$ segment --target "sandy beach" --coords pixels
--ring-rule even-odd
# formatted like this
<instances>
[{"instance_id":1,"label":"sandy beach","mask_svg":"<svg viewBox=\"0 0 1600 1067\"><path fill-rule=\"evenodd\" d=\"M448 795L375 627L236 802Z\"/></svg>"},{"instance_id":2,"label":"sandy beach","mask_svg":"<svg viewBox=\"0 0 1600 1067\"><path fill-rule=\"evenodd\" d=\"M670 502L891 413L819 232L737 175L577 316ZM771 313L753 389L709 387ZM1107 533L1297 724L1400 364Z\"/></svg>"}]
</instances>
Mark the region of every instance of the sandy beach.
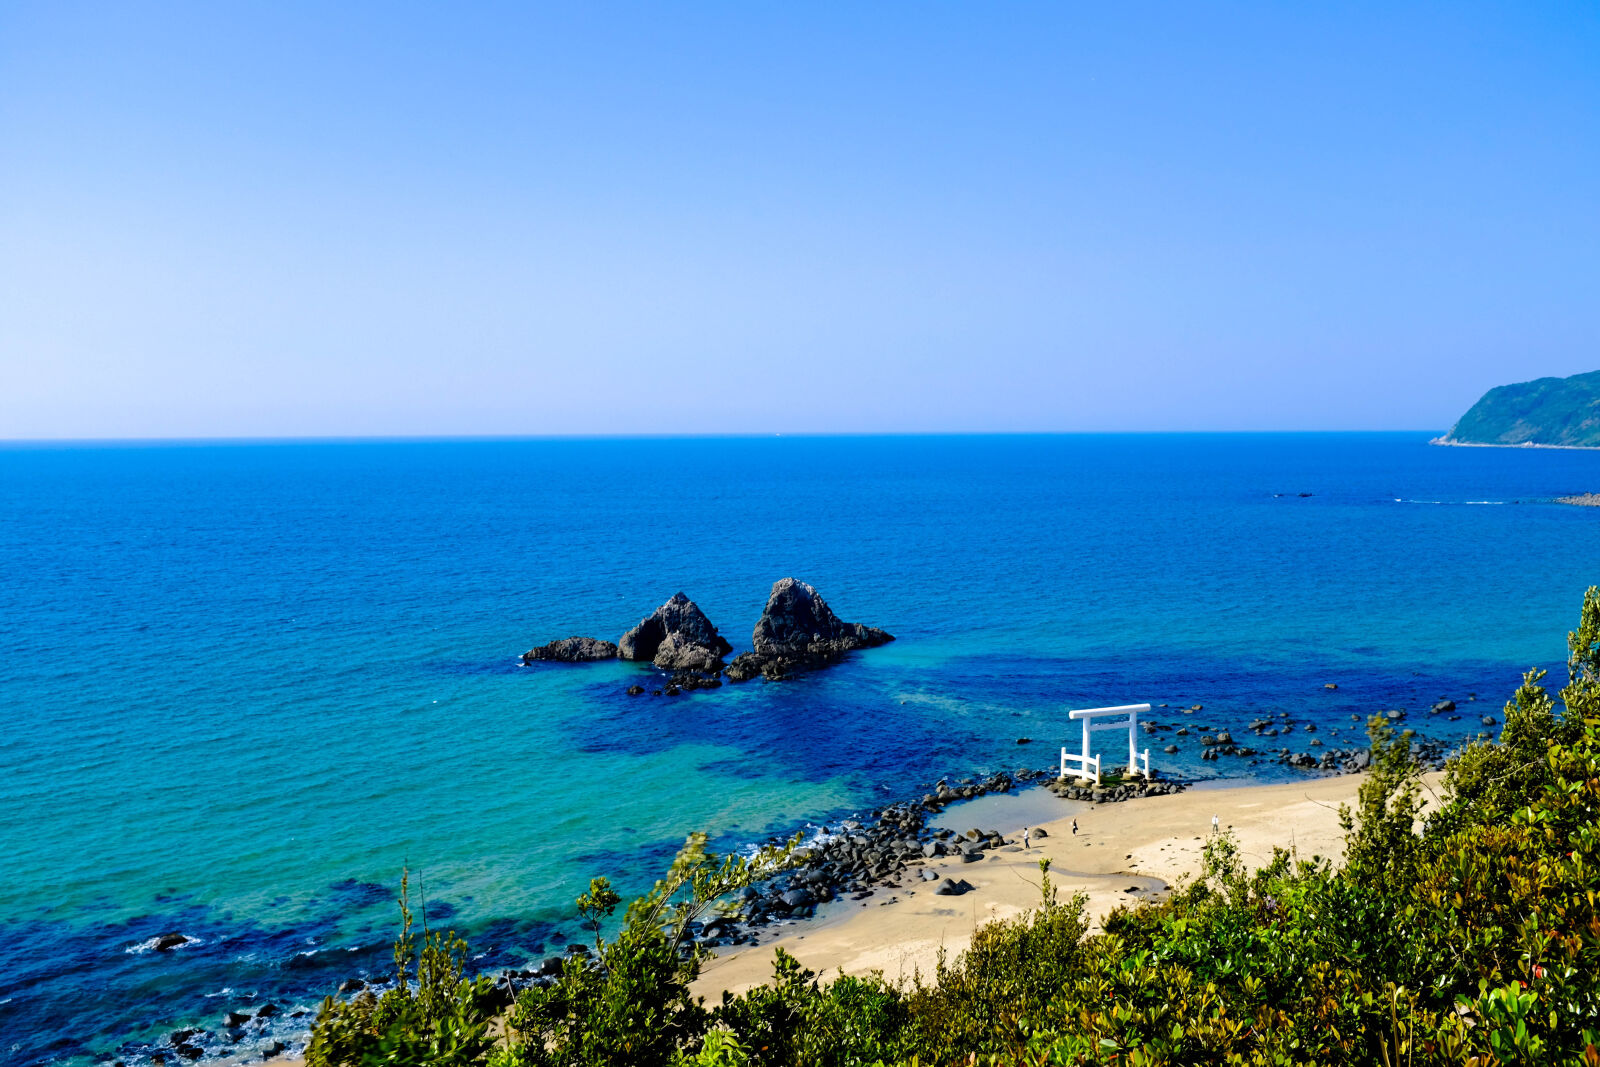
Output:
<instances>
[{"instance_id":1,"label":"sandy beach","mask_svg":"<svg viewBox=\"0 0 1600 1067\"><path fill-rule=\"evenodd\" d=\"M1337 808L1354 800L1365 775L1347 775L1287 784L1192 789L1183 793L1105 805L1060 803L1067 813L1034 826L1032 848L1020 846L1021 823L985 822L975 804L969 808L978 828L999 830L1010 844L971 864L945 858L926 864L940 876L968 882L975 888L959 897L934 894L935 881L907 881L905 887L880 889L867 900L841 902L825 915L759 945L726 952L706 964L695 990L713 1004L725 989L738 993L770 979L775 948L779 946L822 975L882 973L891 982L931 974L941 948L952 958L967 947L978 925L1016 915L1039 903L1039 858L1051 858L1051 878L1063 898L1080 891L1088 895L1088 910L1096 923L1119 904L1159 896L1199 872L1201 852L1213 816L1238 839L1244 861L1253 868L1269 860L1275 847L1293 848L1300 857L1340 858L1344 846ZM1424 776L1426 794L1437 791L1437 773ZM954 821L964 817L960 806L952 811Z\"/></svg>"}]
</instances>

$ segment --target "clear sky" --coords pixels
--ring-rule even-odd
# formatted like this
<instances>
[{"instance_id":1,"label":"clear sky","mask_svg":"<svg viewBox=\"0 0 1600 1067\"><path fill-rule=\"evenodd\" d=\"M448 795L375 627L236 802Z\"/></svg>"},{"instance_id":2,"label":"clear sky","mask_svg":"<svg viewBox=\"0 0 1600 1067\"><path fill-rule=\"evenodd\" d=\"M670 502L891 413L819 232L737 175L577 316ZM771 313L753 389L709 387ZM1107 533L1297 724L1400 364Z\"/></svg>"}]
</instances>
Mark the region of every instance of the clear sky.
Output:
<instances>
[{"instance_id":1,"label":"clear sky","mask_svg":"<svg viewBox=\"0 0 1600 1067\"><path fill-rule=\"evenodd\" d=\"M0 437L1444 428L1491 384L1600 368L1600 3L1074 3L604 4L17 3L0 0Z\"/></svg>"}]
</instances>

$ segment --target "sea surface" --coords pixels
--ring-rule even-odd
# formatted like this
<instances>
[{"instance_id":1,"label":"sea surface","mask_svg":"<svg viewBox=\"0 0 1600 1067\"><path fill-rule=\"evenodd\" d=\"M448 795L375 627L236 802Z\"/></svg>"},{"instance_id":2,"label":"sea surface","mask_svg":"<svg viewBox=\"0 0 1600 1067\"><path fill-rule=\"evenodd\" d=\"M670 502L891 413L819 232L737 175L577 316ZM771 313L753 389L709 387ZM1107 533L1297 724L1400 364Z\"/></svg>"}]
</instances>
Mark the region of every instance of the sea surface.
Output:
<instances>
[{"instance_id":1,"label":"sea surface","mask_svg":"<svg viewBox=\"0 0 1600 1067\"><path fill-rule=\"evenodd\" d=\"M1052 764L1072 707L1138 702L1203 707L1207 723L1236 731L1254 716L1285 710L1355 740L1355 716L1400 706L1434 734L1469 737L1533 665L1564 679L1565 639L1587 585L1599 582L1600 510L1555 505L1554 496L1600 488L1600 452L1430 447L1420 434L773 438L6 446L0 459L0 1065L145 1059L148 1044L180 1024L216 1030L222 1011L267 1003L310 1009L345 976L386 974L402 867L427 903L429 923L467 932L487 968L558 950L576 896L597 873L639 889L696 828L734 847L913 795L938 777ZM742 650L772 582L788 575L813 583L844 619L885 627L899 639L821 673L671 697L626 696L629 683L656 684L648 667L621 663L518 666L524 649L572 634L614 638L680 589ZM1195 748L1155 761L1169 775L1279 779L1292 773L1272 763L1202 762ZM1442 696L1462 703L1461 721L1424 714ZM173 931L191 942L159 953L151 939ZM303 1015L278 1024L289 1037L310 1023Z\"/></svg>"}]
</instances>

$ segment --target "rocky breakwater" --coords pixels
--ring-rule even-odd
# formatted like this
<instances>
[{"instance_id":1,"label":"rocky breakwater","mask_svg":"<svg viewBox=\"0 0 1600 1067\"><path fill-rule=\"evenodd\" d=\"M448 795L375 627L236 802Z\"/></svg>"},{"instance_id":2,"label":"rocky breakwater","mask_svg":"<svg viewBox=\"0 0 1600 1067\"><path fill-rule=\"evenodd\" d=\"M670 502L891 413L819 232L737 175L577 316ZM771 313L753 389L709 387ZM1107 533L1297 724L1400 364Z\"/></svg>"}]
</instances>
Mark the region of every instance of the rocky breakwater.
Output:
<instances>
[{"instance_id":1,"label":"rocky breakwater","mask_svg":"<svg viewBox=\"0 0 1600 1067\"><path fill-rule=\"evenodd\" d=\"M1097 785L1091 782L1082 783L1069 777L1052 779L1045 787L1065 799L1094 803L1116 803L1148 796L1170 795L1183 791L1187 783L1176 780L1155 781L1136 778Z\"/></svg>"},{"instance_id":2,"label":"rocky breakwater","mask_svg":"<svg viewBox=\"0 0 1600 1067\"><path fill-rule=\"evenodd\" d=\"M601 661L617 658L619 647L611 642L580 636L575 636L566 639L554 641L526 652L522 657L523 666L538 661L548 661L573 663Z\"/></svg>"},{"instance_id":3,"label":"rocky breakwater","mask_svg":"<svg viewBox=\"0 0 1600 1067\"><path fill-rule=\"evenodd\" d=\"M792 578L783 578L774 584L763 612L754 629L751 652L742 653L729 664L726 674L730 681L743 681L759 675L775 680L793 672L832 664L853 650L876 647L894 640L894 636L879 628L841 621L813 586Z\"/></svg>"}]
</instances>

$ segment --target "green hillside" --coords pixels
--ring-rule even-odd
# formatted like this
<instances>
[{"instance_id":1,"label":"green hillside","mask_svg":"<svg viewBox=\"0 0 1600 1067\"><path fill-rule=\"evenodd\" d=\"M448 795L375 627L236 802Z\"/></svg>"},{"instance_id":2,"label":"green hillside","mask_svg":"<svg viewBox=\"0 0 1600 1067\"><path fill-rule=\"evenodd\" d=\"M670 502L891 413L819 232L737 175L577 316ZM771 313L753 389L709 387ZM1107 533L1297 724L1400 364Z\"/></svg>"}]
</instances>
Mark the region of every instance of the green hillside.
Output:
<instances>
[{"instance_id":1,"label":"green hillside","mask_svg":"<svg viewBox=\"0 0 1600 1067\"><path fill-rule=\"evenodd\" d=\"M1562 378L1549 377L1489 389L1441 440L1445 443L1600 447L1600 370Z\"/></svg>"}]
</instances>

